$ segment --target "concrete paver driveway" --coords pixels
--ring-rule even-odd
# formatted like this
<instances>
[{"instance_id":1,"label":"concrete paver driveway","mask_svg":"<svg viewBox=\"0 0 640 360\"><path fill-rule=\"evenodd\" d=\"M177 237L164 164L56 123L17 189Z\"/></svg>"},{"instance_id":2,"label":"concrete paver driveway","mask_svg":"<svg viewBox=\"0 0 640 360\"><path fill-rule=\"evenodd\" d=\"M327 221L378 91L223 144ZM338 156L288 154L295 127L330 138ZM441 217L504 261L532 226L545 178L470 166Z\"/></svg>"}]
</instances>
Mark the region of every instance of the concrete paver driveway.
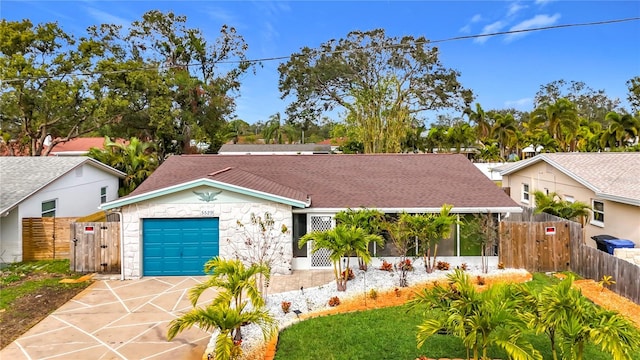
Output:
<instances>
[{"instance_id":1,"label":"concrete paver driveway","mask_svg":"<svg viewBox=\"0 0 640 360\"><path fill-rule=\"evenodd\" d=\"M166 335L169 322L192 308L187 294L191 287L206 280L206 276L198 277L146 277L139 280L98 280L70 301L58 309L0 352L0 360L65 359L95 360L128 359L169 359L173 360L190 359L202 359L211 335L195 327L178 334L171 342L167 342ZM290 275L273 275L270 284L270 293L294 290L327 284L334 278L331 270L295 271ZM215 297L217 291L210 289L201 295L198 305L203 306Z\"/></svg>"},{"instance_id":2,"label":"concrete paver driveway","mask_svg":"<svg viewBox=\"0 0 640 360\"><path fill-rule=\"evenodd\" d=\"M205 277L151 277L130 281L108 280L97 281L73 299L58 309L0 352L0 360L19 359L201 359L211 335L195 327L181 333L171 342L166 341L166 334L169 322L192 308L187 294L190 288L206 279ZM199 303L203 304L210 301L215 295L215 290L209 290L200 297Z\"/></svg>"}]
</instances>

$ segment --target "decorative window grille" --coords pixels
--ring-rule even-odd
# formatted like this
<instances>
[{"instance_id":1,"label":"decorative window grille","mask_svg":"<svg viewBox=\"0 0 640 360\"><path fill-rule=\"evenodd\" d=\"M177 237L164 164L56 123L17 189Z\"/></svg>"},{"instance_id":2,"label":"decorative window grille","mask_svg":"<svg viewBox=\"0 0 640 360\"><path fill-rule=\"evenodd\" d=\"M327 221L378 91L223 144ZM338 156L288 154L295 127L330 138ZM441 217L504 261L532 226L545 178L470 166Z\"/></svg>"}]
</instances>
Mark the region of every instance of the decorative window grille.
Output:
<instances>
[{"instance_id":1,"label":"decorative window grille","mask_svg":"<svg viewBox=\"0 0 640 360\"><path fill-rule=\"evenodd\" d=\"M326 215L322 216L310 215L310 231L323 231L331 229L334 227L333 218L334 217ZM331 267L332 263L330 259L331 251L328 249L319 249L314 253L310 255L312 268L316 267ZM308 247L309 251L313 248L311 243Z\"/></svg>"}]
</instances>

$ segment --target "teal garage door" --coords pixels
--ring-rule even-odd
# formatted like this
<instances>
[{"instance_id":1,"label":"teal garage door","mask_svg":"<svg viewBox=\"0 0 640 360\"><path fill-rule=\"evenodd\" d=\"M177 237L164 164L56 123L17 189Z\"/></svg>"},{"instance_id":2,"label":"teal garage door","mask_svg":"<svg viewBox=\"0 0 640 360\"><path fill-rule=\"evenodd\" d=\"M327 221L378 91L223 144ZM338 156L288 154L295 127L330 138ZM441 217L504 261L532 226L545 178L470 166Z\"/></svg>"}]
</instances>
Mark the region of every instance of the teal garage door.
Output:
<instances>
[{"instance_id":1,"label":"teal garage door","mask_svg":"<svg viewBox=\"0 0 640 360\"><path fill-rule=\"evenodd\" d=\"M173 219L143 219L143 276L191 275L204 275L203 268L206 261L219 254L219 220L215 218L185 218Z\"/></svg>"}]
</instances>

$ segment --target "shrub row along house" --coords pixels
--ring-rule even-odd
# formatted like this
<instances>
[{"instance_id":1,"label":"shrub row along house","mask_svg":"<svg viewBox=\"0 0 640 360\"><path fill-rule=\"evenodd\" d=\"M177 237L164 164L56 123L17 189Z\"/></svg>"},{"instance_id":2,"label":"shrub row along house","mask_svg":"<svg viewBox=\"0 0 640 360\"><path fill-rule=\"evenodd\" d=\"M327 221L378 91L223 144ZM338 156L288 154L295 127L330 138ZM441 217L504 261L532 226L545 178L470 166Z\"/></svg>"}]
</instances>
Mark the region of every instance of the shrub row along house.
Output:
<instances>
[{"instance_id":1,"label":"shrub row along house","mask_svg":"<svg viewBox=\"0 0 640 360\"><path fill-rule=\"evenodd\" d=\"M331 262L327 252L318 251L312 254L310 245L298 249L298 239L307 232L330 229L335 225L334 215L341 210L363 208L377 209L386 213L438 213L444 204L453 205L451 213L460 215L481 213L504 214L522 211L516 203L461 154L377 154L373 155L187 155L170 157L142 184L128 196L101 205L102 209L121 214L123 260L123 278L160 275L202 275L203 264L213 256L232 257L233 252L250 246L237 223L250 224L252 215L271 214L274 220L288 229L287 236L281 237L282 259L272 270L277 273L286 273L296 269L330 268ZM454 231L451 238L441 243L438 254L445 256L480 255L475 253L464 254L465 245L459 231ZM394 255L392 246L372 249L376 256Z\"/></svg>"}]
</instances>

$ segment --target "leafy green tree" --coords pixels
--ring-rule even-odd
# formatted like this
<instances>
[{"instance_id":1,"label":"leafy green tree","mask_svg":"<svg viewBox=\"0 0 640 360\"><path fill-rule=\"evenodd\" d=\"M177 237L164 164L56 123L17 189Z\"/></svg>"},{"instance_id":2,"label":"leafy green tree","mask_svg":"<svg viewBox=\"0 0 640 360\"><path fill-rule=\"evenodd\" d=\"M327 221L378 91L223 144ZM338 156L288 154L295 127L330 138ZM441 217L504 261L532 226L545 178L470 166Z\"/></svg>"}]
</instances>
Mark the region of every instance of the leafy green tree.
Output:
<instances>
[{"instance_id":1,"label":"leafy green tree","mask_svg":"<svg viewBox=\"0 0 640 360\"><path fill-rule=\"evenodd\" d=\"M279 112L275 114L271 115L269 119L264 126L262 134L266 144L284 144L283 130L281 124L281 116Z\"/></svg>"},{"instance_id":2,"label":"leafy green tree","mask_svg":"<svg viewBox=\"0 0 640 360\"><path fill-rule=\"evenodd\" d=\"M186 17L169 12L165 13L155 10L144 13L141 19L124 28L113 25L94 26L89 29L93 37L100 39L108 49L95 66L101 73L100 82L107 98L112 99L109 104L121 114L118 123L107 129L114 136L126 137L135 136L155 142L162 160L168 153L189 153L194 151L191 146L192 140L209 144L208 152L216 152L226 138L225 124L235 111L235 99L240 86L240 77L252 67L245 57L247 45L234 28L223 25L217 38L211 42L206 40L200 30L188 27ZM235 64L222 67L220 62Z\"/></svg>"},{"instance_id":3,"label":"leafy green tree","mask_svg":"<svg viewBox=\"0 0 640 360\"><path fill-rule=\"evenodd\" d=\"M258 287L256 278L260 275L268 279L270 275L269 268L263 264L252 264L247 267L240 259L224 259L219 257L215 257L206 262L203 269L209 276L206 281L195 286L189 291L189 299L195 308L200 297L207 289L216 288L219 292L217 297L213 300L211 305L216 306L220 305L231 307L240 311L245 308L248 303L244 296L251 302L252 308L258 310L264 306L265 302ZM233 340L242 340L241 327L239 324L233 332Z\"/></svg>"},{"instance_id":4,"label":"leafy green tree","mask_svg":"<svg viewBox=\"0 0 640 360\"><path fill-rule=\"evenodd\" d=\"M591 208L589 205L579 201L570 202L562 199L557 193L553 192L548 195L539 190L534 191L535 207L534 213L546 213L566 219L580 222L583 226L585 224L591 212Z\"/></svg>"},{"instance_id":5,"label":"leafy green tree","mask_svg":"<svg viewBox=\"0 0 640 360\"><path fill-rule=\"evenodd\" d=\"M640 112L640 76L635 76L627 81L626 83L629 91L627 99L631 105L633 111Z\"/></svg>"},{"instance_id":6,"label":"leafy green tree","mask_svg":"<svg viewBox=\"0 0 640 360\"><path fill-rule=\"evenodd\" d=\"M506 284L494 285L481 292L477 291L471 280L469 275L457 268L453 273L448 275L446 284L437 283L431 288L426 288L416 293L416 295L408 304L409 309L424 311L425 319L418 327L417 338L419 348L432 336L443 331L460 338L467 349L468 357L475 359L489 359L488 350L490 346L495 346L504 350L511 359L531 359L542 360L540 353L521 336L527 324L518 314L523 305L517 294Z\"/></svg>"},{"instance_id":7,"label":"leafy green tree","mask_svg":"<svg viewBox=\"0 0 640 360\"><path fill-rule=\"evenodd\" d=\"M399 254L400 261L396 268L399 274L399 287L407 287L408 283L407 278L408 272L413 270L413 266L406 266L412 263L408 256L411 250L415 249L415 232L412 227L412 215L402 211L396 218L395 216L391 217L388 216L382 224L383 229L385 230L387 235L396 248Z\"/></svg>"},{"instance_id":8,"label":"leafy green tree","mask_svg":"<svg viewBox=\"0 0 640 360\"><path fill-rule=\"evenodd\" d=\"M411 120L425 111L447 108L465 108L472 99L471 92L463 88L458 80L459 73L443 66L438 59L438 49L430 46L426 39L407 36L400 38L388 37L381 28L369 31L352 31L343 39L327 41L315 49L305 47L298 53L292 54L289 61L279 66L280 77L279 86L283 99L291 95L294 99L287 109L287 115L292 119L342 108L353 123L368 126L372 121L388 118L410 127ZM366 152L379 150L374 146L369 150L368 141L357 140L364 142ZM377 136L380 130L361 129Z\"/></svg>"},{"instance_id":9,"label":"leafy green tree","mask_svg":"<svg viewBox=\"0 0 640 360\"><path fill-rule=\"evenodd\" d=\"M456 153L460 153L461 148L469 148L474 146L476 142L476 136L471 126L467 123L462 121L457 121L453 126L448 129L447 134L448 142L456 149Z\"/></svg>"},{"instance_id":10,"label":"leafy green tree","mask_svg":"<svg viewBox=\"0 0 640 360\"><path fill-rule=\"evenodd\" d=\"M597 121L605 125L604 118L608 112L617 110L620 105L620 99L612 99L606 95L605 90L594 90L585 83L580 81L573 81L557 80L541 86L534 99L534 107L537 108L549 104L555 103L563 97L575 105L575 109L577 117L585 119L589 122Z\"/></svg>"},{"instance_id":11,"label":"leafy green tree","mask_svg":"<svg viewBox=\"0 0 640 360\"><path fill-rule=\"evenodd\" d=\"M154 144L141 141L135 137L130 139L128 142L112 141L109 137L105 137L104 149L93 148L89 150L88 156L127 174L119 188L119 195L124 196L130 193L141 184L144 180L150 176L157 167L159 162L155 150Z\"/></svg>"},{"instance_id":12,"label":"leafy green tree","mask_svg":"<svg viewBox=\"0 0 640 360\"><path fill-rule=\"evenodd\" d=\"M362 209L348 209L336 213L335 217L337 224L343 224L347 226L351 226L362 229L368 234L376 235L380 235L381 229L381 225L384 220L384 213L376 209L360 208ZM367 264L360 256L358 259L360 270L367 270ZM385 244L378 243L378 245L382 246ZM369 249L369 243L365 246ZM381 239L374 239L378 241Z\"/></svg>"},{"instance_id":13,"label":"leafy green tree","mask_svg":"<svg viewBox=\"0 0 640 360\"><path fill-rule=\"evenodd\" d=\"M104 53L104 45L92 38L82 38L78 40L65 32L56 23L46 23L34 25L28 20L18 21L8 21L3 19L0 23L0 79L0 103L0 117L3 123L2 129L3 137L15 153L24 153L34 156L46 156L56 145L92 132L118 120L120 114L108 111L109 100L93 77L73 75L95 71L97 62Z\"/></svg>"},{"instance_id":14,"label":"leafy green tree","mask_svg":"<svg viewBox=\"0 0 640 360\"><path fill-rule=\"evenodd\" d=\"M371 262L371 256L368 250L368 243L375 242L384 245L384 239L379 235L368 234L364 229L349 225L339 224L335 228L324 231L316 231L306 234L299 239L299 247L302 248L307 242L312 241L312 254L321 249L326 249L330 250L330 258L333 264L333 269L338 291L346 291L349 274L350 258L352 256L360 257L366 263ZM345 262L344 269L341 261L345 257Z\"/></svg>"}]
</instances>

